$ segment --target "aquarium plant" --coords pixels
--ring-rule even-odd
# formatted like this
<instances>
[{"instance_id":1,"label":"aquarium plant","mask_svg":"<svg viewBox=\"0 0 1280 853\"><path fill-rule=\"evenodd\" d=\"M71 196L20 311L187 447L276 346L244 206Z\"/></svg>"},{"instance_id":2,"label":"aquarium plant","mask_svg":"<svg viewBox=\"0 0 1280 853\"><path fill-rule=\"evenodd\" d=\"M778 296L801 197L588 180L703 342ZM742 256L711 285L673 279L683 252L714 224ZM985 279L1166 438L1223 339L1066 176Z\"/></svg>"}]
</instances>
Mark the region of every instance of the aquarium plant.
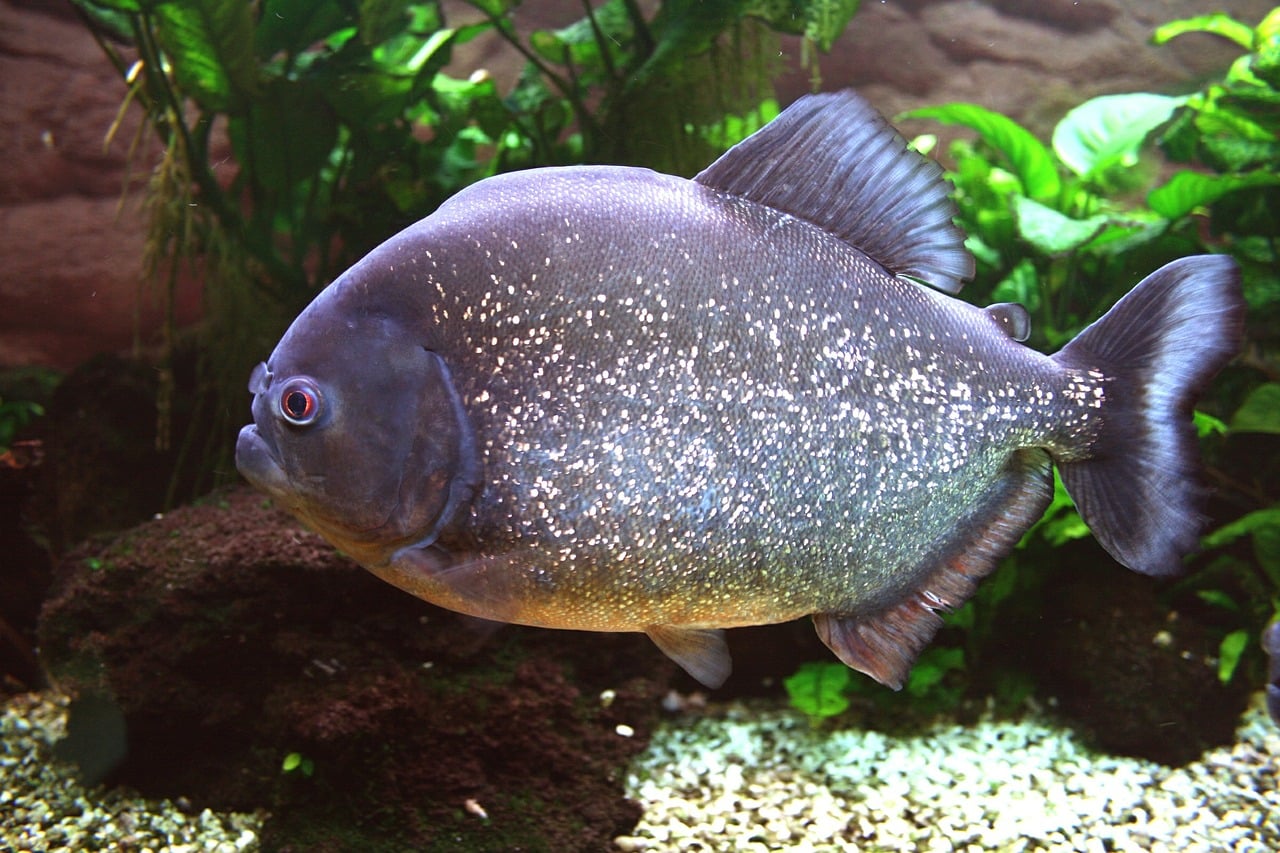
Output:
<instances>
[{"instance_id":1,"label":"aquarium plant","mask_svg":"<svg viewBox=\"0 0 1280 853\"><path fill-rule=\"evenodd\" d=\"M211 390L194 422L223 424L204 449L183 448L224 472L249 368L319 288L382 240L431 211L457 190L488 175L524 167L585 162L629 162L675 170L697 168L776 113L769 82L777 57L776 33L800 32L807 49L827 49L853 15L859 0L676 0L643 6L631 0L584 4L584 18L564 29L520 33L511 17L519 0L479 0L451 5L403 0L75 0L76 7L127 85L122 109L141 108L163 154L146 182L150 227L145 269L167 309L165 351L173 350L172 293L183 265L196 266L205 285L206 326L201 337L202 377ZM505 92L484 69L447 72L455 48L486 33L502 38L525 58L526 70ZM161 365L160 436L167 436L172 374L168 361Z\"/></svg>"},{"instance_id":2,"label":"aquarium plant","mask_svg":"<svg viewBox=\"0 0 1280 853\"><path fill-rule=\"evenodd\" d=\"M1221 78L1188 95L1134 93L1097 97L1068 111L1045 142L1008 117L974 104L956 103L916 109L903 116L963 126L976 135L950 146L950 175L979 273L964 293L977 303L1022 302L1034 315L1032 345L1052 351L1133 286L1135 273L1183 255L1225 251L1240 262L1250 312L1245 353L1205 397L1196 418L1222 524L1203 537L1204 554L1192 559L1188 578L1166 590L1170 599L1190 592L1222 614L1218 672L1226 682L1244 660L1261 667L1257 631L1280 610L1280 507L1273 487L1278 477L1275 437L1280 431L1280 367L1275 329L1280 300L1280 14L1277 8L1254 27L1219 13L1171 22L1154 32L1158 45L1189 32L1210 32L1236 42L1245 52ZM1088 534L1059 481L1050 510L972 601L948 617L949 636L964 647L970 668L980 659L993 618L1007 602L1025 600L1065 558L1064 545ZM995 678L1017 695L1025 691L1026 680L1006 673ZM928 150L936 141L926 135L913 143ZM1256 448L1242 460L1240 446Z\"/></svg>"}]
</instances>

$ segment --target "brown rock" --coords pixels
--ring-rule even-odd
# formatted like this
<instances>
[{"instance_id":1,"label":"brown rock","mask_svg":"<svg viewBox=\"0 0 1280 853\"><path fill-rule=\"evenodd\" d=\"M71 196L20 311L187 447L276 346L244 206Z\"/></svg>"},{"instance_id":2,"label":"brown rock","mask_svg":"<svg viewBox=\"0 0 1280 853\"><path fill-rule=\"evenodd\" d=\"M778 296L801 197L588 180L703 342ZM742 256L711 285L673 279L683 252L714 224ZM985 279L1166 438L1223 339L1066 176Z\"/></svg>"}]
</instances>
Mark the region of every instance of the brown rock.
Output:
<instances>
[{"instance_id":1,"label":"brown rock","mask_svg":"<svg viewBox=\"0 0 1280 853\"><path fill-rule=\"evenodd\" d=\"M1108 25L1121 13L1112 0L992 0L992 5L1005 15L1050 25L1065 32L1086 32Z\"/></svg>"},{"instance_id":2,"label":"brown rock","mask_svg":"<svg viewBox=\"0 0 1280 853\"><path fill-rule=\"evenodd\" d=\"M154 339L161 315L154 298L139 298L146 223L138 186L124 198L128 150L142 122L138 108L127 110L110 147L105 144L125 94L124 84L68 3L18 4L6 1L0 3L0 197L0 288L0 366L40 365L69 369L96 353L128 350L136 338L147 344ZM179 323L191 323L200 312L199 284L186 280L177 299ZM156 146L143 146L136 156L137 176L145 178L158 158Z\"/></svg>"},{"instance_id":3,"label":"brown rock","mask_svg":"<svg viewBox=\"0 0 1280 853\"><path fill-rule=\"evenodd\" d=\"M246 487L167 514L105 545L88 546L66 557L40 621L41 654L56 683L76 695L106 698L122 712L128 731L128 752L114 777L148 794L188 798L199 807L270 808L265 849L348 849L601 850L634 827L640 809L622 796L623 769L656 724L667 678L676 670L641 636L507 629L481 642L455 615L432 608L361 570ZM281 772L281 760L292 751L312 761L312 774ZM487 821L463 811L469 798L488 811ZM617 692L607 708L597 697L607 687ZM621 738L614 729L623 722L638 736Z\"/></svg>"},{"instance_id":4,"label":"brown rock","mask_svg":"<svg viewBox=\"0 0 1280 853\"><path fill-rule=\"evenodd\" d=\"M0 279L0 365L39 364L69 368L99 352L128 350L140 328L143 343L151 343L160 319L160 307L154 294L140 296L144 236L136 200L119 209L118 197L61 196L0 207L0 234L6 235L0 263L6 274ZM199 288L189 279L177 293L178 319L190 322L199 312Z\"/></svg>"}]
</instances>

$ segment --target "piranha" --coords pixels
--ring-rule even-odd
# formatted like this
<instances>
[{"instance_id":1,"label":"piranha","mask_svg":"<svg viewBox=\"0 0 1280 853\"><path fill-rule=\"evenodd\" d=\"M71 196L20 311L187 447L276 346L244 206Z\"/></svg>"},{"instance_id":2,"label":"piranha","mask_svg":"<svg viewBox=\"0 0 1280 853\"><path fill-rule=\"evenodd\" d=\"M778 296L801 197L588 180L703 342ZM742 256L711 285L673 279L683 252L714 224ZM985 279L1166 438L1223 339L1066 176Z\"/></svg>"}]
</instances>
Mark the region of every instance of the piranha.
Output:
<instances>
[{"instance_id":1,"label":"piranha","mask_svg":"<svg viewBox=\"0 0 1280 853\"><path fill-rule=\"evenodd\" d=\"M248 480L378 577L435 605L490 620L551 628L643 632L700 682L718 687L731 671L722 629L812 617L820 637L844 663L896 689L942 622L938 612L958 606L1043 513L1053 494L1053 465L1098 541L1125 567L1150 575L1172 574L1198 539L1200 491L1191 407L1198 392L1239 349L1243 311L1237 268L1227 256L1178 259L1147 277L1104 316L1051 357L1026 347L1028 312L1012 303L978 308L952 296L974 272L940 166L917 153L859 96L844 92L805 97L690 180L636 168L597 166L532 169L479 181L368 254L315 297L250 379L253 421L237 438L237 466Z\"/></svg>"}]
</instances>

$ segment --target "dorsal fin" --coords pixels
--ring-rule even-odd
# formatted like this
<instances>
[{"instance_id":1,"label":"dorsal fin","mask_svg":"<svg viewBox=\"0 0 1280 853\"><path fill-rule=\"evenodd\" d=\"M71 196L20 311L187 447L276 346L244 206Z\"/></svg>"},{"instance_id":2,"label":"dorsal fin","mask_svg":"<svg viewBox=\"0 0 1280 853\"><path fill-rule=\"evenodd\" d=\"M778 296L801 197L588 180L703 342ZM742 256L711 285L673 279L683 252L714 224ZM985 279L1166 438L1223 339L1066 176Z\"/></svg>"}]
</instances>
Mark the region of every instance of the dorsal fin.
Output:
<instances>
[{"instance_id":1,"label":"dorsal fin","mask_svg":"<svg viewBox=\"0 0 1280 853\"><path fill-rule=\"evenodd\" d=\"M832 233L873 259L892 274L919 280L950 293L958 292L974 271L974 259L964 247L964 233L951 221L958 211L948 197L949 187L938 164L907 148L905 140L860 96L847 91L802 97L761 130L736 145L693 179L705 186L760 203L808 221Z\"/></svg>"}]
</instances>

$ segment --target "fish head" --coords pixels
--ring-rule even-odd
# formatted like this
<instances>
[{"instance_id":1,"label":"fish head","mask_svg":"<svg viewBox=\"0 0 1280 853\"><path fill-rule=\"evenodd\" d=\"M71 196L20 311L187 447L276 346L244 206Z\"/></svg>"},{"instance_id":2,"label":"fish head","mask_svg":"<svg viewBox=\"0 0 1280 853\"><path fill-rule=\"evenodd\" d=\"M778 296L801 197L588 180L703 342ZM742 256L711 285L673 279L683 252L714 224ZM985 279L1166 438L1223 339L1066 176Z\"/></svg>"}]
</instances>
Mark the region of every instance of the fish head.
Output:
<instances>
[{"instance_id":1,"label":"fish head","mask_svg":"<svg viewBox=\"0 0 1280 853\"><path fill-rule=\"evenodd\" d=\"M254 368L250 380L253 422L241 429L236 446L236 466L247 480L365 567L383 565L398 548L432 543L470 497L477 482L478 463L470 427L445 361L425 345L399 314L325 293L300 315L268 360Z\"/></svg>"}]
</instances>

